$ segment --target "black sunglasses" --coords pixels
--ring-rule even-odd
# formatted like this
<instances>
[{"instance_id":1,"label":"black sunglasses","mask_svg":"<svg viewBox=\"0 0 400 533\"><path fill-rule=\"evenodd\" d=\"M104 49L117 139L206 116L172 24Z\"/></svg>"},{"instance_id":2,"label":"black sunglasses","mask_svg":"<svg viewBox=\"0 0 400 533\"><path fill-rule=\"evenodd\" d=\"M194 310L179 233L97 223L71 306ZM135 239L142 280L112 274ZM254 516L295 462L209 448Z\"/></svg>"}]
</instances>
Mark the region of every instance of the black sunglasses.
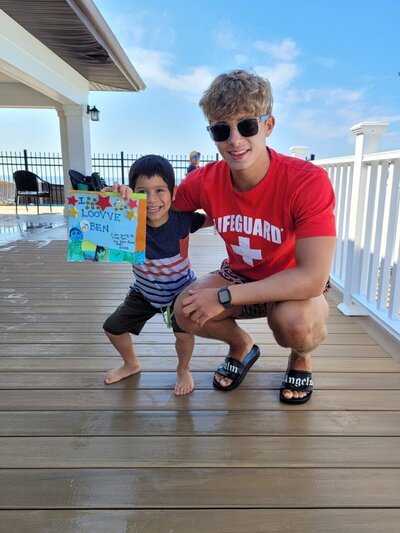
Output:
<instances>
[{"instance_id":1,"label":"black sunglasses","mask_svg":"<svg viewBox=\"0 0 400 533\"><path fill-rule=\"evenodd\" d=\"M259 130L259 122L267 120L270 116L269 114L265 114L256 118L246 119L239 121L236 126L239 132L242 137L249 137L253 136L257 134ZM229 140L231 136L231 128L228 124L224 123L216 123L218 124L206 126L211 138L215 142L221 142Z\"/></svg>"}]
</instances>

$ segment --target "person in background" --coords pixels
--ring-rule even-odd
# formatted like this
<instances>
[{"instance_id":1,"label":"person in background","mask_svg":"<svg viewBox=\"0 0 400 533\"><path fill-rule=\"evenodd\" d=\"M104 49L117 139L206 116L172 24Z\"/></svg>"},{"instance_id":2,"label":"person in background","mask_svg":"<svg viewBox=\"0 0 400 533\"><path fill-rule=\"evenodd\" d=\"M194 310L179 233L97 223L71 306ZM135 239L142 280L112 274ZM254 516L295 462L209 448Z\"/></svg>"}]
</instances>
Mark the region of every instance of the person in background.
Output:
<instances>
[{"instance_id":1,"label":"person in background","mask_svg":"<svg viewBox=\"0 0 400 533\"><path fill-rule=\"evenodd\" d=\"M199 167L200 161L200 156L201 156L200 152L196 151L192 151L189 155L190 164L187 168L186 175L195 170Z\"/></svg>"}]
</instances>

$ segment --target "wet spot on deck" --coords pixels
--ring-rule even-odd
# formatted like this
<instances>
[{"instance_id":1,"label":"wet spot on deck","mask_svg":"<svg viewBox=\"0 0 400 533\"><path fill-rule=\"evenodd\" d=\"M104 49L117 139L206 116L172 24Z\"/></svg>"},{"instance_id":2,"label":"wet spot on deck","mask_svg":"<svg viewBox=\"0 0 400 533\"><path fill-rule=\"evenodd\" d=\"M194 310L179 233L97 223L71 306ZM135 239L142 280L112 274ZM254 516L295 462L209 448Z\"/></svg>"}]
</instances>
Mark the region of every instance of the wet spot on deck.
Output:
<instances>
[{"instance_id":1,"label":"wet spot on deck","mask_svg":"<svg viewBox=\"0 0 400 533\"><path fill-rule=\"evenodd\" d=\"M62 240L67 238L67 232L66 221L64 217L55 215L56 220L38 220L40 221L23 220L12 217L0 220L0 245L8 244L14 241L21 240L40 241L37 246L43 247L53 240ZM2 248L2 251L7 251L11 248Z\"/></svg>"}]
</instances>

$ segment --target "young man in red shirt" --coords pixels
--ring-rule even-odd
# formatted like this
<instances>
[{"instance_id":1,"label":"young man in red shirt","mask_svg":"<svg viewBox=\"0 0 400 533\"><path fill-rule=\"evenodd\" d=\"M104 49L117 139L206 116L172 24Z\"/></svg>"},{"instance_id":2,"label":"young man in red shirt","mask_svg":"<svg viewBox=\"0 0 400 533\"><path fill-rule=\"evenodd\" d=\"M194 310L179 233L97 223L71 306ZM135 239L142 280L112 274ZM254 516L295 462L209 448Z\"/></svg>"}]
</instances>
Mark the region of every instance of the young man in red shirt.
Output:
<instances>
[{"instance_id":1,"label":"young man in red shirt","mask_svg":"<svg viewBox=\"0 0 400 533\"><path fill-rule=\"evenodd\" d=\"M253 342L252 336L237 324L236 319L266 317L278 344L291 349L287 370L280 393L281 401L292 404L303 403L310 399L312 392L311 353L325 338L328 306L324 296L335 246L334 194L327 175L324 170L308 162L280 154L266 146L266 140L272 133L275 122L272 112L272 96L269 81L250 72L239 70L218 76L203 95L200 105L209 123L208 130L224 160L205 165L189 174L178 188L174 205L178 210L191 211L202 208L214 220L217 230L225 241L228 257L217 271L197 280L179 296L175 306L176 319L183 330L204 337L224 341L229 347L228 355L215 373L213 383L216 388L226 391L236 388L259 356L260 350Z\"/></svg>"}]
</instances>

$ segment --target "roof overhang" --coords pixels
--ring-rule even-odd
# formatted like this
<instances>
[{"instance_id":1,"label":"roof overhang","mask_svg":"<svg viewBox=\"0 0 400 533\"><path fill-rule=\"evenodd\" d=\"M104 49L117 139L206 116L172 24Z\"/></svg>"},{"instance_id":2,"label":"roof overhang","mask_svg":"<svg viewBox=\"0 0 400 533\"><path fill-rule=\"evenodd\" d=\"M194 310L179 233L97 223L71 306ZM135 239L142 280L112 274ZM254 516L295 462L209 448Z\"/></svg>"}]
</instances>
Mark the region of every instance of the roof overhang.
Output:
<instances>
[{"instance_id":1,"label":"roof overhang","mask_svg":"<svg viewBox=\"0 0 400 533\"><path fill-rule=\"evenodd\" d=\"M89 89L93 91L137 91L145 88L145 84L131 63L129 59L92 0L0 0L0 8L10 17L85 78L89 83Z\"/></svg>"}]
</instances>

